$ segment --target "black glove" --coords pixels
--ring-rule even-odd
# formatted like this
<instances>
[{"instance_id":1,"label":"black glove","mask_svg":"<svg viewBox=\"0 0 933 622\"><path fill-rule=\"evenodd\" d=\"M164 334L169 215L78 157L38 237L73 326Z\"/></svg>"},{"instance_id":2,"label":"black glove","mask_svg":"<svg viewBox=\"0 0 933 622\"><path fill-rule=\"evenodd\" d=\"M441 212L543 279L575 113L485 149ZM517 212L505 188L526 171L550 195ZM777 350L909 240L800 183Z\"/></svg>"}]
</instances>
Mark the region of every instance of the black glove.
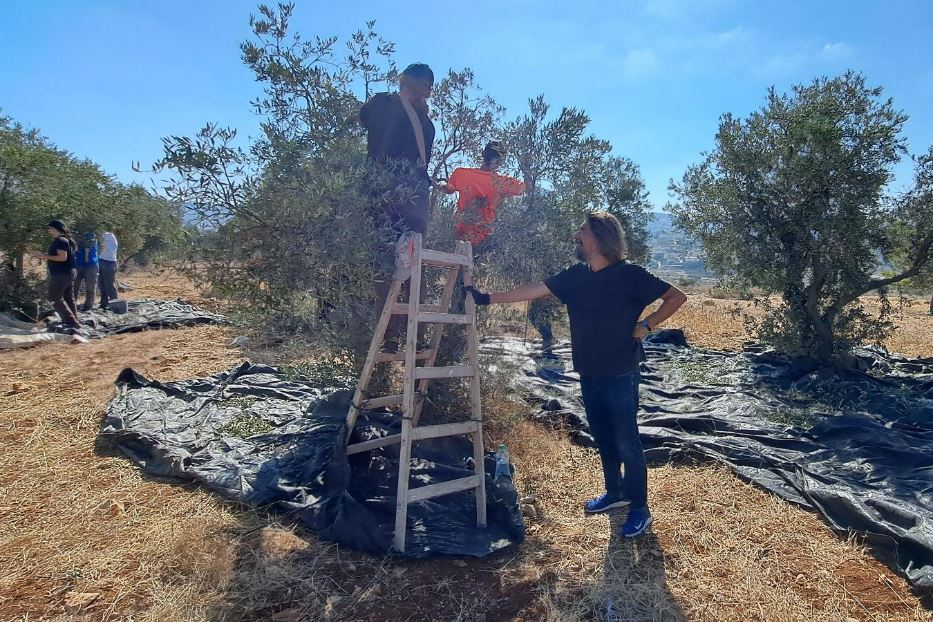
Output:
<instances>
[{"instance_id":1,"label":"black glove","mask_svg":"<svg viewBox=\"0 0 933 622\"><path fill-rule=\"evenodd\" d=\"M472 286L465 286L464 290L470 294L477 305L489 305L491 302L489 294L481 292L477 290Z\"/></svg>"}]
</instances>

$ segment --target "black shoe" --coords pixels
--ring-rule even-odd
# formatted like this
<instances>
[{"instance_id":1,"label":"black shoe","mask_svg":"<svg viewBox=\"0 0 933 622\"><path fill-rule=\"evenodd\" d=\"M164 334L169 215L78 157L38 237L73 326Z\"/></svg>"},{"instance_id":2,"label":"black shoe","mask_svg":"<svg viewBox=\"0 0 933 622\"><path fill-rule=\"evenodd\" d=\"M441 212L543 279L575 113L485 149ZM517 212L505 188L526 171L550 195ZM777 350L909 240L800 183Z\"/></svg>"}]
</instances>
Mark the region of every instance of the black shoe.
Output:
<instances>
[{"instance_id":1,"label":"black shoe","mask_svg":"<svg viewBox=\"0 0 933 622\"><path fill-rule=\"evenodd\" d=\"M382 353L395 354L399 352L399 345L397 341L392 339L384 341L384 342L380 350Z\"/></svg>"},{"instance_id":2,"label":"black shoe","mask_svg":"<svg viewBox=\"0 0 933 622\"><path fill-rule=\"evenodd\" d=\"M109 305L102 304L97 308L100 310L109 310Z\"/></svg>"}]
</instances>

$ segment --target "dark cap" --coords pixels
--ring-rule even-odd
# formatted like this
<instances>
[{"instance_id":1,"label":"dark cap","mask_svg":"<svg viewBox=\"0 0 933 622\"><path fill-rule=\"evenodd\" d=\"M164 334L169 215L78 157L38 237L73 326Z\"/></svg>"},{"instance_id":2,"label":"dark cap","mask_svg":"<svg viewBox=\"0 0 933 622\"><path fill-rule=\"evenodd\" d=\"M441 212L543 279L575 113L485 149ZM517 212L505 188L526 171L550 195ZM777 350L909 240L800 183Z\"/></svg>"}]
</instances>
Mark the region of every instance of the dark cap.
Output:
<instances>
[{"instance_id":1,"label":"dark cap","mask_svg":"<svg viewBox=\"0 0 933 622\"><path fill-rule=\"evenodd\" d=\"M483 157L484 161L489 162L495 160L503 159L507 153L507 151L504 146L500 141L489 141L483 151Z\"/></svg>"},{"instance_id":2,"label":"dark cap","mask_svg":"<svg viewBox=\"0 0 933 622\"><path fill-rule=\"evenodd\" d=\"M427 64L421 63L412 63L402 71L401 76L415 78L426 78L430 80L433 85L434 79L434 75L432 70Z\"/></svg>"}]
</instances>

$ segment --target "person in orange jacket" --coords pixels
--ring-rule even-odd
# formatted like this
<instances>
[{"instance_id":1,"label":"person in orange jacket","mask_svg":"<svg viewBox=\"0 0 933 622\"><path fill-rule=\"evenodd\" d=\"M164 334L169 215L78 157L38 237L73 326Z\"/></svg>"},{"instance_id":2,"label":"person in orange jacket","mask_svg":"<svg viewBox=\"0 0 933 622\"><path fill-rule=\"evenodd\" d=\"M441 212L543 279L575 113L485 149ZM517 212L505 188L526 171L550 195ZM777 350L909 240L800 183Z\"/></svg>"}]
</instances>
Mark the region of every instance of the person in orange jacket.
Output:
<instances>
[{"instance_id":1,"label":"person in orange jacket","mask_svg":"<svg viewBox=\"0 0 933 622\"><path fill-rule=\"evenodd\" d=\"M499 204L503 198L521 195L524 191L524 184L519 180L498 174L494 171L501 163L506 153L500 141L491 141L485 147L483 153L483 164L479 169L471 168L457 168L445 183L438 184L438 188L448 194L458 192L459 196L456 211L456 240L471 242L475 250L490 235Z\"/></svg>"}]
</instances>

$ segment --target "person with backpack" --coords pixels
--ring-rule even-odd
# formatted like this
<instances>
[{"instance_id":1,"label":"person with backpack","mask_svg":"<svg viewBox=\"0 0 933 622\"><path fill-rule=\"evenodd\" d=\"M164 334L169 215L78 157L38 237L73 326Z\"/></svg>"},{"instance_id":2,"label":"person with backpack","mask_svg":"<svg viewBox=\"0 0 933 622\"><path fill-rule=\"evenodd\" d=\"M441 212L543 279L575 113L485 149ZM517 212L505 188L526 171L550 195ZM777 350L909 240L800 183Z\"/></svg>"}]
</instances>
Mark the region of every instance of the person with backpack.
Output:
<instances>
[{"instance_id":1,"label":"person with backpack","mask_svg":"<svg viewBox=\"0 0 933 622\"><path fill-rule=\"evenodd\" d=\"M76 261L76 275L73 287L75 298L79 295L82 282L85 288L85 296L84 303L78 307L79 311L88 311L92 309L94 304L99 268L98 243L94 232L87 232L79 243L75 257Z\"/></svg>"},{"instance_id":2,"label":"person with backpack","mask_svg":"<svg viewBox=\"0 0 933 622\"><path fill-rule=\"evenodd\" d=\"M33 256L46 261L48 272L48 298L61 319L63 327L67 329L77 329L79 325L77 319L78 310L75 303L73 286L75 277L75 256L77 244L70 230L59 220L52 220L48 226L48 233L53 239L47 253L35 252Z\"/></svg>"}]
</instances>

